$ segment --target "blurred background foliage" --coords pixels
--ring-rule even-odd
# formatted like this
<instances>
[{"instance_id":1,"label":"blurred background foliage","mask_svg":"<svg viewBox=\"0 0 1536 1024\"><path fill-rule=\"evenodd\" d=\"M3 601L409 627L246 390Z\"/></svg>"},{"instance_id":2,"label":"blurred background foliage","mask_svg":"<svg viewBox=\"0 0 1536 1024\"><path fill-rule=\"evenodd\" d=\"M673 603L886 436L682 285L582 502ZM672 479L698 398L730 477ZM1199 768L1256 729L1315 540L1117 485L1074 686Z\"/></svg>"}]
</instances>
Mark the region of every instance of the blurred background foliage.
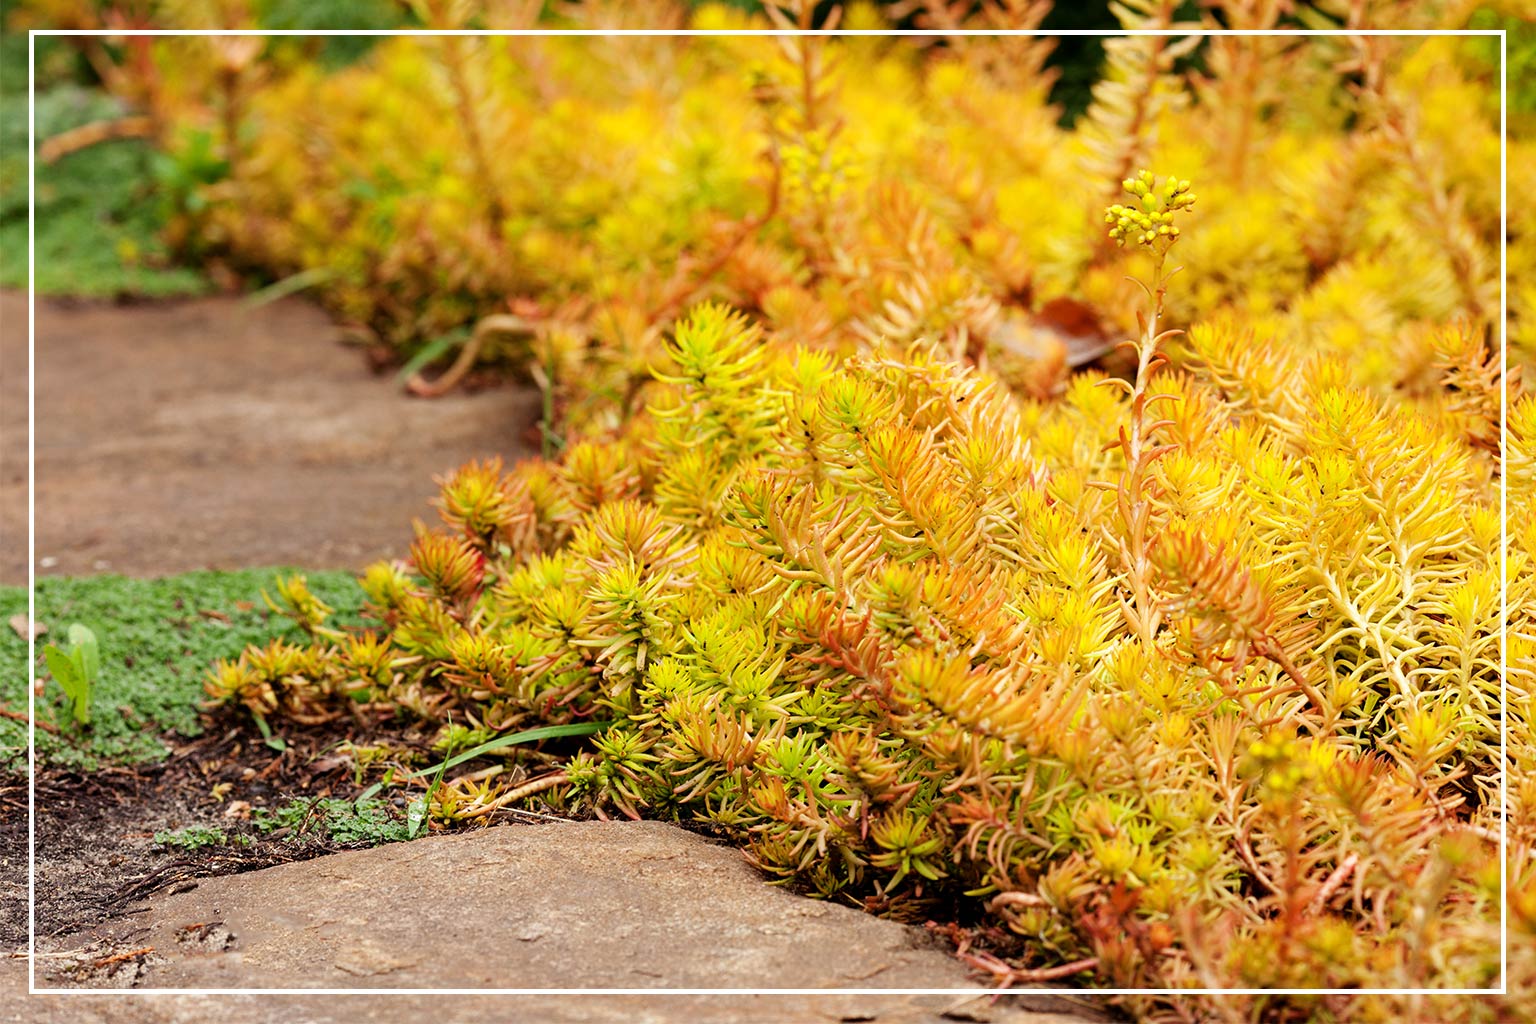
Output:
<instances>
[{"instance_id":1,"label":"blurred background foliage","mask_svg":"<svg viewBox=\"0 0 1536 1024\"><path fill-rule=\"evenodd\" d=\"M174 177L175 167L155 164L152 146L143 140L126 139L86 149L43 171L39 191L37 290L42 294L93 296L166 296L204 292L210 284L195 266L174 266L161 237L170 210L154 196L165 174ZM110 0L71 2L0 0L0 106L7 114L0 122L0 286L26 286L26 115L28 29L108 24L113 12L134 7ZM78 126L125 113L122 103L103 92L104 83L83 54L58 36L37 39L38 137L44 139ZM248 25L275 30L302 31L406 29L422 24L406 4L391 0L263 0L250 6ZM1102 42L1096 37L1063 38L1049 63L1059 76L1051 94L1068 125L1087 107L1102 59ZM312 60L331 70L362 59L378 41L371 36L270 40L268 54L285 62ZM1041 28L1112 29L1117 25L1108 3L1081 3L1053 10ZM910 3L891 3L893 28L911 25ZM760 7L754 0L730 0L727 5L750 13Z\"/></svg>"},{"instance_id":2,"label":"blurred background foliage","mask_svg":"<svg viewBox=\"0 0 1536 1024\"><path fill-rule=\"evenodd\" d=\"M211 286L195 260L176 266L162 234L174 208L216 165L193 168L154 158L154 148L141 139L123 139L86 148L40 170L37 286L42 294L153 296L196 293ZM117 0L3 0L0 4L0 103L7 115L0 124L0 286L25 285L27 29L31 28L218 23L219 5L122 3ZM40 139L128 112L81 49L56 36L37 39L38 134ZM293 31L406 29L423 25L416 11L400 0L259 0L248 5L229 5L224 23ZM1478 6L1465 23L1469 27L1509 30L1509 98L1511 131L1524 135L1536 106L1536 27L1523 0ZM1103 40L1095 36L1059 37L1044 64L1052 80L1049 96L1063 127L1071 127L1088 107L1103 69ZM262 59L285 67L311 62L331 71L362 59L378 43L374 37L269 39ZM1114 30L1119 24L1109 3L1055 4L1040 23L1040 30ZM877 3L882 23L899 30L923 25L923 5L910 0ZM1206 8L1196 0L1183 0L1174 10L1177 21L1196 22ZM577 5L544 3L539 16L551 25ZM1472 45L1491 67L1497 64L1497 41L1480 39ZM756 0L729 0L723 5L746 13L761 10ZM1299 13L1282 16L1280 26L1315 24ZM1203 47L1186 59L1186 68L1201 69ZM495 9L475 22L495 27ZM821 3L816 17L824 18L834 5ZM110 44L105 49L121 60L122 47ZM710 6L700 0L687 0L688 9ZM1206 13L1219 26L1222 12Z\"/></svg>"}]
</instances>

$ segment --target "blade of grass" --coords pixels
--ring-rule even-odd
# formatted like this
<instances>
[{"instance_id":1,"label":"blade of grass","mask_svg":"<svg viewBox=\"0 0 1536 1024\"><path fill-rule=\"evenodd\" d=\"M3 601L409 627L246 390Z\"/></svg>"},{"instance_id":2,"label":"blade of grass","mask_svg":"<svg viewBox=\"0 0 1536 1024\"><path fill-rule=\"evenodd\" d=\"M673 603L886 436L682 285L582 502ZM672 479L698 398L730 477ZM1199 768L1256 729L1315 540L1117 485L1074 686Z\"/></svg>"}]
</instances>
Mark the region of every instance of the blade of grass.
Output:
<instances>
[{"instance_id":1,"label":"blade of grass","mask_svg":"<svg viewBox=\"0 0 1536 1024\"><path fill-rule=\"evenodd\" d=\"M538 727L498 737L462 752L439 763L405 776L406 779L421 778L436 773L439 778L449 769L481 755L520 744L550 738L590 735L601 731L614 723L607 721L602 721ZM369 787L356 797L354 803L371 798L381 791L385 783L381 781Z\"/></svg>"},{"instance_id":2,"label":"blade of grass","mask_svg":"<svg viewBox=\"0 0 1536 1024\"><path fill-rule=\"evenodd\" d=\"M336 271L329 267L319 267L297 273L252 293L243 300L241 308L247 311L255 309L313 286L327 282L336 276Z\"/></svg>"},{"instance_id":3,"label":"blade of grass","mask_svg":"<svg viewBox=\"0 0 1536 1024\"><path fill-rule=\"evenodd\" d=\"M270 726L263 715L253 714L253 717L266 745L281 752L286 749L286 741L280 736L274 735Z\"/></svg>"},{"instance_id":4,"label":"blade of grass","mask_svg":"<svg viewBox=\"0 0 1536 1024\"><path fill-rule=\"evenodd\" d=\"M415 839L429 824L431 802L446 771L447 761L440 764L425 794L411 801L407 809L407 818L408 838Z\"/></svg>"},{"instance_id":5,"label":"blade of grass","mask_svg":"<svg viewBox=\"0 0 1536 1024\"><path fill-rule=\"evenodd\" d=\"M406 361L397 374L396 381L403 386L414 375L424 367L464 344L470 334L467 330L460 328L433 339Z\"/></svg>"}]
</instances>

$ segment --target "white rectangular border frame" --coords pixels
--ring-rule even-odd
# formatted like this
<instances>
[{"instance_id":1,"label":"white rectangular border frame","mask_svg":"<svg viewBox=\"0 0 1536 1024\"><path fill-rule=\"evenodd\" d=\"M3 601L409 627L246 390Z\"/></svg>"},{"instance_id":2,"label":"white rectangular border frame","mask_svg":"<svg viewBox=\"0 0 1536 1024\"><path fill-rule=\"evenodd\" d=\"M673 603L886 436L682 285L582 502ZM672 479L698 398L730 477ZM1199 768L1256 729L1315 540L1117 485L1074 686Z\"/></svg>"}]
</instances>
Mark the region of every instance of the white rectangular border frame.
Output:
<instances>
[{"instance_id":1,"label":"white rectangular border frame","mask_svg":"<svg viewBox=\"0 0 1536 1024\"><path fill-rule=\"evenodd\" d=\"M948 31L873 29L727 31L712 29L570 29L411 31L405 29L306 31L295 29L31 29L26 48L26 257L26 489L29 493L26 526L26 613L31 623L37 615L37 533L35 429L37 425L37 273L35 187L37 183L37 38L76 35L175 37L182 35L256 35L262 37L337 35L428 37L435 35L543 35L677 37L724 35L888 35L902 37L969 35L1037 35L1041 37L1122 37L1126 35L1332 35L1336 37L1482 37L1499 39L1499 369L1508 369L1508 37L1504 29L1414 29L1405 32L1379 29L1211 29L1206 31L1062 29L1051 31ZM28 679L28 815L26 819L26 914L28 918L27 995L93 996L194 995L219 996L256 995L325 996L440 995L861 995L865 996L936 995L979 996L1008 995L1009 990L975 986L968 989L151 989L37 989L37 692ZM1508 728L1508 482L1503 473L1499 478L1499 849L1499 986L1494 989L1066 989L1073 996L1374 995L1507 995L1511 937L1508 931ZM1499 396L1499 454L1508 452L1508 373ZM28 628L28 667L37 664L37 636Z\"/></svg>"}]
</instances>

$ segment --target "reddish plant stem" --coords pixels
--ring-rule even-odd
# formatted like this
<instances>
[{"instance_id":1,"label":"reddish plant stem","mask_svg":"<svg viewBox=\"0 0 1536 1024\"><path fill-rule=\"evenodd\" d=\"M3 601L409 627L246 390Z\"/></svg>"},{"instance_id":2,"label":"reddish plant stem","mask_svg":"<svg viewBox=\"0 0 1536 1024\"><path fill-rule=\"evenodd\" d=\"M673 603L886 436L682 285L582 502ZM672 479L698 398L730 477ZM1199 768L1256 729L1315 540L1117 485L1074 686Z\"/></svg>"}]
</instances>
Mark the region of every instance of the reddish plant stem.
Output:
<instances>
[{"instance_id":1,"label":"reddish plant stem","mask_svg":"<svg viewBox=\"0 0 1536 1024\"><path fill-rule=\"evenodd\" d=\"M1157 424L1147 422L1148 391L1153 373L1163 359L1158 349L1161 338L1159 327L1167 287L1164 271L1166 250L1158 253L1152 288L1153 307L1150 315L1143 321L1141 337L1136 344L1138 359L1136 374L1130 390L1131 403L1129 428L1121 431L1119 443L1125 457L1125 469L1116 492L1117 506L1126 531L1121 547L1132 598L1129 603L1121 602L1127 621L1147 649L1151 651L1161 616L1150 587L1149 531L1151 504L1146 495L1149 471L1159 453L1150 441Z\"/></svg>"},{"instance_id":2,"label":"reddish plant stem","mask_svg":"<svg viewBox=\"0 0 1536 1024\"><path fill-rule=\"evenodd\" d=\"M28 715L0 707L0 717L26 724L29 720ZM50 723L37 719L35 723L36 727L54 735L60 734L58 727Z\"/></svg>"}]
</instances>

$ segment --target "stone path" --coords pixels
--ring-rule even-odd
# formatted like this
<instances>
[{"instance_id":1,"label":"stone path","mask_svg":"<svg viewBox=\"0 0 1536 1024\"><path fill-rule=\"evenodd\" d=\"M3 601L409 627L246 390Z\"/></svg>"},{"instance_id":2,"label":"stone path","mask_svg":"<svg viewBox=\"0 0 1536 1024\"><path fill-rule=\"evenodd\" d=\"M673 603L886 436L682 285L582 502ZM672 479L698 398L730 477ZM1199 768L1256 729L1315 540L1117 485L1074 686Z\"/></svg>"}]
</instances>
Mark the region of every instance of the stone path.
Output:
<instances>
[{"instance_id":1,"label":"stone path","mask_svg":"<svg viewBox=\"0 0 1536 1024\"><path fill-rule=\"evenodd\" d=\"M536 391L511 386L431 400L409 400L389 378L372 373L361 353L338 343L338 331L315 306L293 298L248 311L231 297L130 305L39 299L36 345L37 553L40 573L162 575L194 569L294 564L312 568L359 568L379 557L403 553L411 538L411 517L431 517L432 479L471 458L501 454L510 461L532 454L520 438L540 410ZM25 295L0 291L0 584L26 583L27 329Z\"/></svg>"},{"instance_id":2,"label":"stone path","mask_svg":"<svg viewBox=\"0 0 1536 1024\"><path fill-rule=\"evenodd\" d=\"M1016 997L964 1000L948 997L853 996L832 995L794 996L764 995L714 996L569 994L504 996L422 995L240 996L147 995L128 993L29 997L17 994L25 991L25 972L0 963L0 1024L245 1024L486 1024L521 1022L537 1024L853 1024L1079 1024L1083 1018L1019 1009Z\"/></svg>"}]
</instances>

